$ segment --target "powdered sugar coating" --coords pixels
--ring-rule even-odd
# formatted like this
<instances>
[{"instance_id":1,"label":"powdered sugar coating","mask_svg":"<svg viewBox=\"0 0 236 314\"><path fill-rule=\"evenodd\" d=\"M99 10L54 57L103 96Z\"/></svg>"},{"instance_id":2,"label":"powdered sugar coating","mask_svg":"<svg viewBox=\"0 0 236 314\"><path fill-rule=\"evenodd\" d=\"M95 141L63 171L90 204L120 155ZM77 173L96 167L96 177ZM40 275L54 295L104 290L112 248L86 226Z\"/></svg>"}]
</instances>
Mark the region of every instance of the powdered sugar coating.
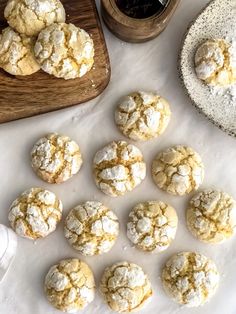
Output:
<instances>
[{"instance_id":1,"label":"powdered sugar coating","mask_svg":"<svg viewBox=\"0 0 236 314\"><path fill-rule=\"evenodd\" d=\"M236 230L236 203L234 199L225 192L211 189L200 192L194 196L190 202L187 211L187 224L189 229L195 237L204 242L213 243L219 243L224 241L230 238L235 234Z\"/></svg>"},{"instance_id":2,"label":"powdered sugar coating","mask_svg":"<svg viewBox=\"0 0 236 314\"><path fill-rule=\"evenodd\" d=\"M159 252L167 249L175 237L178 222L178 218L175 210L170 206L162 202L154 201L150 201L148 202L140 203L133 208L129 215L129 220L127 226L127 235L130 240L139 248L145 251L155 251Z\"/></svg>"},{"instance_id":3,"label":"powdered sugar coating","mask_svg":"<svg viewBox=\"0 0 236 314\"><path fill-rule=\"evenodd\" d=\"M64 312L70 313L74 313L80 310L85 308L89 303L93 301L95 292L95 284L93 274L91 270L87 264L77 259L67 259L61 261L56 265L52 266L49 270L45 278L45 292L49 302L56 308Z\"/></svg>"},{"instance_id":4,"label":"powdered sugar coating","mask_svg":"<svg viewBox=\"0 0 236 314\"><path fill-rule=\"evenodd\" d=\"M215 86L228 86L236 83L236 56L235 43L233 44L227 42L223 39L216 39L214 40L208 40L201 44L197 50L195 57L195 68L198 78L206 82L207 84Z\"/></svg>"},{"instance_id":5,"label":"powdered sugar coating","mask_svg":"<svg viewBox=\"0 0 236 314\"><path fill-rule=\"evenodd\" d=\"M35 239L45 237L56 229L57 223L61 220L62 212L62 205L61 201L57 198L55 194L47 190L40 188L31 188L20 195L11 205L8 217L11 226L16 233L21 236L31 239Z\"/></svg>"},{"instance_id":6,"label":"powdered sugar coating","mask_svg":"<svg viewBox=\"0 0 236 314\"><path fill-rule=\"evenodd\" d=\"M167 262L162 273L162 282L166 292L175 302L191 307L197 307L207 302L215 293L219 283L219 274L216 266L214 262L203 255L191 252L182 252L171 257Z\"/></svg>"},{"instance_id":7,"label":"powdered sugar coating","mask_svg":"<svg viewBox=\"0 0 236 314\"><path fill-rule=\"evenodd\" d=\"M10 26L20 33L25 34L29 36L37 36L40 31L46 27L53 23L65 22L65 12L64 8L62 4L59 0L9 0L5 8L4 15L8 22Z\"/></svg>"},{"instance_id":8,"label":"powdered sugar coating","mask_svg":"<svg viewBox=\"0 0 236 314\"><path fill-rule=\"evenodd\" d=\"M94 158L93 169L95 181L98 187L106 194L113 197L123 195L127 192L132 190L138 185L142 182L146 175L146 166L144 162L142 153L137 147L124 141L117 141L109 144L97 152Z\"/></svg>"},{"instance_id":9,"label":"powdered sugar coating","mask_svg":"<svg viewBox=\"0 0 236 314\"><path fill-rule=\"evenodd\" d=\"M65 225L64 230L65 236L69 242L72 246L74 248L84 255L88 255L89 256L102 254L107 252L111 249L115 242L117 238L119 231L119 223L117 218L115 214L109 209L100 202L92 201L88 201L84 203L79 205L70 211L65 221Z\"/></svg>"},{"instance_id":10,"label":"powdered sugar coating","mask_svg":"<svg viewBox=\"0 0 236 314\"><path fill-rule=\"evenodd\" d=\"M6 27L0 35L0 66L7 72L13 75L29 75L34 73L38 71L40 67L36 60L33 52L33 48L35 43L35 39L26 36L18 33L14 31L11 27Z\"/></svg>"},{"instance_id":11,"label":"powdered sugar coating","mask_svg":"<svg viewBox=\"0 0 236 314\"><path fill-rule=\"evenodd\" d=\"M115 120L117 125L123 134L128 137L134 140L140 140L145 141L157 137L163 133L169 124L171 113L168 102L157 94L149 92L144 92L136 92L124 97L118 105L115 114Z\"/></svg>"},{"instance_id":12,"label":"powdered sugar coating","mask_svg":"<svg viewBox=\"0 0 236 314\"><path fill-rule=\"evenodd\" d=\"M45 136L38 140L34 146L31 152L31 160L32 166L34 170L40 178L50 183L60 183L66 181L79 171L82 164L82 158L79 146L76 142L72 140L67 136L52 133Z\"/></svg>"},{"instance_id":13,"label":"powdered sugar coating","mask_svg":"<svg viewBox=\"0 0 236 314\"><path fill-rule=\"evenodd\" d=\"M186 146L182 146L178 146L172 147L165 150L158 154L155 158L152 165L152 174L154 181L158 187L162 189L171 194L178 195L182 195L187 194L193 191L198 189L202 182L204 177L204 167L202 163L201 158L192 148Z\"/></svg>"},{"instance_id":14,"label":"powdered sugar coating","mask_svg":"<svg viewBox=\"0 0 236 314\"><path fill-rule=\"evenodd\" d=\"M91 69L94 62L94 48L93 41L85 30L79 28L72 24L59 23L57 24L53 24L42 30L39 35L34 48L35 55L38 62L41 66L42 70L59 78L72 79L83 76Z\"/></svg>"},{"instance_id":15,"label":"powdered sugar coating","mask_svg":"<svg viewBox=\"0 0 236 314\"><path fill-rule=\"evenodd\" d=\"M148 299L149 300L152 295L152 291L151 284L147 276L143 271L141 267L135 264L127 262L120 262L106 268L103 274L100 285L100 290L105 300L111 309L114 311L122 313L123 312L130 312L141 309Z\"/></svg>"}]
</instances>

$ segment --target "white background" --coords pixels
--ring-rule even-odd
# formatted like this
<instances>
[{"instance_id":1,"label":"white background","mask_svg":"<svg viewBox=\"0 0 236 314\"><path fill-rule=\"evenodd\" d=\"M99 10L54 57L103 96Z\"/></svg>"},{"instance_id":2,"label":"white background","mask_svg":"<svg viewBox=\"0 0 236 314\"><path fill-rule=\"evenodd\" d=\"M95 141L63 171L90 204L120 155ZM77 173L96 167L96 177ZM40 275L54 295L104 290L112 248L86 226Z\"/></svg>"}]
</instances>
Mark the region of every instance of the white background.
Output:
<instances>
[{"instance_id":1,"label":"white background","mask_svg":"<svg viewBox=\"0 0 236 314\"><path fill-rule=\"evenodd\" d=\"M8 224L7 215L10 204L22 191L33 186L39 186L50 189L60 197L64 205L64 218L72 207L85 200L98 200L103 202L114 210L119 218L121 227L119 238L114 247L108 254L97 257L84 258L68 245L63 234L63 220L54 233L44 239L39 240L35 243L29 240L19 238L17 254L10 271L0 287L0 314L46 314L60 313L49 305L43 293L43 279L49 267L63 258L78 257L88 262L94 272L97 286L105 267L120 260L128 260L141 265L148 274L153 285L154 295L150 304L139 313L186 314L193 313L236 314L236 238L223 244L214 246L203 244L193 238L186 228L184 215L187 203L191 196L185 197L172 197L161 191L155 186L151 178L150 169L151 162L158 151L174 144L187 144L196 149L202 156L206 172L203 187L215 187L223 189L236 197L236 140L219 130L198 113L182 90L177 71L177 57L181 44L182 37L189 23L206 4L206 0L182 0L177 12L167 28L157 39L144 44L134 45L121 42L105 29L105 34L111 61L112 73L111 81L104 93L91 102L56 112L6 124L0 126L0 223ZM113 119L115 105L121 96L131 91L140 90L156 90L169 100L173 114L170 125L163 136L150 142L136 144L143 152L147 165L147 176L144 182L132 192L123 197L113 199L106 196L97 189L92 178L91 165L93 156L97 150L112 140L125 139L116 129ZM189 310L180 307L167 298L162 289L160 275L163 264L172 254L184 250L196 250L214 259L221 274L220 286L214 298L202 308ZM160 254L146 254L132 248L125 234L127 216L132 206L141 201L158 199L171 203L176 209L180 220L175 241L168 250ZM79 143L83 154L84 164L78 175L62 185L50 185L38 179L31 169L29 154L32 146L37 139L46 133L54 131L69 135ZM97 291L95 300L81 313L92 314L106 314L111 313Z\"/></svg>"}]
</instances>

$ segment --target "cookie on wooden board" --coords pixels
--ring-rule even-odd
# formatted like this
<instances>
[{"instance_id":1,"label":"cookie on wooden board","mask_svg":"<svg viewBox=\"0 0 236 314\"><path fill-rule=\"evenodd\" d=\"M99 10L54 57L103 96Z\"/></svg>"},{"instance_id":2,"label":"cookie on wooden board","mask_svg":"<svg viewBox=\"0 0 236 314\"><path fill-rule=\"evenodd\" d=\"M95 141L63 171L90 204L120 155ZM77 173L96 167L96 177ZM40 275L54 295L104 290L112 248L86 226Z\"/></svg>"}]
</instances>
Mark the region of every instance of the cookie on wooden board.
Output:
<instances>
[{"instance_id":1,"label":"cookie on wooden board","mask_svg":"<svg viewBox=\"0 0 236 314\"><path fill-rule=\"evenodd\" d=\"M30 75L36 72L40 69L40 66L36 60L33 49L34 50L35 38L25 36L24 34L20 34L15 31L10 27L6 27L0 35L0 67L10 74L15 75L19 75L23 76Z\"/></svg>"},{"instance_id":2,"label":"cookie on wooden board","mask_svg":"<svg viewBox=\"0 0 236 314\"><path fill-rule=\"evenodd\" d=\"M13 28L18 32L30 36L37 36L40 31L46 27L54 23L65 22L65 12L64 8L62 4L59 0L9 0L6 6L4 11L4 15L9 25Z\"/></svg>"},{"instance_id":3,"label":"cookie on wooden board","mask_svg":"<svg viewBox=\"0 0 236 314\"><path fill-rule=\"evenodd\" d=\"M81 77L87 73L92 68L94 61L94 46L93 41L86 31L75 26L74 24L59 23L57 24L52 24L41 31L38 36L34 49L36 58L41 67L46 73L51 74L58 78L71 79Z\"/></svg>"}]
</instances>

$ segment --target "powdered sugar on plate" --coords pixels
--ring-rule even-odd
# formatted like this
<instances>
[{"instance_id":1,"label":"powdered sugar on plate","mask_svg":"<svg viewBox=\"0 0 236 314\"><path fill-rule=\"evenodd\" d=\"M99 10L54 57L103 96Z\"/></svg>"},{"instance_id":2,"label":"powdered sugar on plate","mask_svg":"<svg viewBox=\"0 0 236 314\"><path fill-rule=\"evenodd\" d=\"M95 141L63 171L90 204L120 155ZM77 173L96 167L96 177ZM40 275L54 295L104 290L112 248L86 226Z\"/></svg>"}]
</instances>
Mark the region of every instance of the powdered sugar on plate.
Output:
<instances>
[{"instance_id":1,"label":"powdered sugar on plate","mask_svg":"<svg viewBox=\"0 0 236 314\"><path fill-rule=\"evenodd\" d=\"M213 86L209 87L209 89L210 93L214 96L222 97L223 103L225 105L232 107L236 107L236 84L235 84L228 87L221 87Z\"/></svg>"},{"instance_id":2,"label":"powdered sugar on plate","mask_svg":"<svg viewBox=\"0 0 236 314\"><path fill-rule=\"evenodd\" d=\"M185 37L180 57L180 75L187 92L195 106L203 113L215 124L229 134L236 137L236 84L226 88L209 87L197 78L194 65L194 58L196 51L200 44L209 39L224 39L232 45L231 51L233 55L236 50L236 26L235 21L236 7L235 5L236 1L226 0L213 0L204 10L190 27ZM232 62L236 62L236 56L231 58Z\"/></svg>"}]
</instances>

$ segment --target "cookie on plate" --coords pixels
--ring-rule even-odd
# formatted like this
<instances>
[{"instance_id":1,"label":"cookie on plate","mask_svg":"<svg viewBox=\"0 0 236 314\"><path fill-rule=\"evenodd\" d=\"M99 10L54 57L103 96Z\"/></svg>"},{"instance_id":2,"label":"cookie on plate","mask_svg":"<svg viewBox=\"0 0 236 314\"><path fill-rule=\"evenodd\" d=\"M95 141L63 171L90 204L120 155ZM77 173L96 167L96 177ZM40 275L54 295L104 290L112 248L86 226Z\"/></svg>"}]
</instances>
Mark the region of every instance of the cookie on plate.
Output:
<instances>
[{"instance_id":1,"label":"cookie on plate","mask_svg":"<svg viewBox=\"0 0 236 314\"><path fill-rule=\"evenodd\" d=\"M211 243L219 243L224 241L232 237L236 232L236 203L234 199L225 192L211 189L205 190L199 193L192 198L188 207L186 215L187 223L188 227L192 234L200 240L204 242Z\"/></svg>"},{"instance_id":2,"label":"cookie on plate","mask_svg":"<svg viewBox=\"0 0 236 314\"><path fill-rule=\"evenodd\" d=\"M74 313L85 308L87 305L93 301L95 294L95 283L93 274L91 270L88 265L80 260L76 259L65 259L50 268L45 278L44 288L48 301L57 309L61 311L70 313Z\"/></svg>"},{"instance_id":3,"label":"cookie on plate","mask_svg":"<svg viewBox=\"0 0 236 314\"><path fill-rule=\"evenodd\" d=\"M171 115L170 107L167 101L156 93L140 91L141 92L136 92L124 97L119 103L115 112L115 121L118 127L123 134L133 140L137 140L144 141L152 139L157 137L163 133L167 127L169 123Z\"/></svg>"},{"instance_id":4,"label":"cookie on plate","mask_svg":"<svg viewBox=\"0 0 236 314\"><path fill-rule=\"evenodd\" d=\"M59 0L9 0L6 6L4 11L4 15L9 25L13 28L18 32L30 36L37 36L40 31L53 23L65 22L65 12L64 8L62 4Z\"/></svg>"},{"instance_id":5,"label":"cookie on plate","mask_svg":"<svg viewBox=\"0 0 236 314\"><path fill-rule=\"evenodd\" d=\"M198 48L195 55L195 67L196 73L198 78L202 80L206 83L210 85L217 86L228 86L236 83L236 49L235 44L233 45L227 42L223 39L210 39L201 44Z\"/></svg>"},{"instance_id":6,"label":"cookie on plate","mask_svg":"<svg viewBox=\"0 0 236 314\"><path fill-rule=\"evenodd\" d=\"M106 302L112 310L120 313L127 312L132 312L141 309L148 300L150 300L152 293L151 283L141 267L135 264L124 261L114 264L111 266L106 268L103 274L100 285L100 290Z\"/></svg>"},{"instance_id":7,"label":"cookie on plate","mask_svg":"<svg viewBox=\"0 0 236 314\"><path fill-rule=\"evenodd\" d=\"M145 251L153 251L159 252L167 249L175 237L178 222L178 218L176 212L174 208L160 201L147 201L149 202L140 203L133 208L129 215L129 220L127 226L127 236L135 245L138 248Z\"/></svg>"},{"instance_id":8,"label":"cookie on plate","mask_svg":"<svg viewBox=\"0 0 236 314\"><path fill-rule=\"evenodd\" d=\"M141 151L135 146L124 141L117 141L111 143L107 145L96 153L94 158L93 165L93 169L94 177L96 184L101 191L110 196L116 197L117 196L124 195L126 192L131 191L143 181L146 175L146 166Z\"/></svg>"},{"instance_id":9,"label":"cookie on plate","mask_svg":"<svg viewBox=\"0 0 236 314\"><path fill-rule=\"evenodd\" d=\"M55 194L47 190L40 188L32 188L22 193L11 205L8 217L11 226L14 231L20 236L31 239L35 239L45 237L51 233L56 229L57 223L61 220L63 207L61 201L57 198Z\"/></svg>"},{"instance_id":10,"label":"cookie on plate","mask_svg":"<svg viewBox=\"0 0 236 314\"><path fill-rule=\"evenodd\" d=\"M68 136L62 135L55 133L51 133L39 139L34 146L31 152L31 160L32 168L40 178L49 183L62 183L70 178L80 170L82 163L82 158L79 146L75 141L71 140Z\"/></svg>"},{"instance_id":11,"label":"cookie on plate","mask_svg":"<svg viewBox=\"0 0 236 314\"><path fill-rule=\"evenodd\" d=\"M191 148L186 146L181 146L180 145L173 147L169 148L159 153L155 158L152 164L152 174L154 181L159 188L171 194L176 195L184 195L198 189L202 182L204 177L204 167L201 158L198 153Z\"/></svg>"},{"instance_id":12,"label":"cookie on plate","mask_svg":"<svg viewBox=\"0 0 236 314\"><path fill-rule=\"evenodd\" d=\"M190 307L197 307L206 303L216 292L219 282L219 274L216 266L213 261L201 254L192 252L182 252L172 256L167 262L162 273L162 280L163 286L167 294L177 303Z\"/></svg>"},{"instance_id":13,"label":"cookie on plate","mask_svg":"<svg viewBox=\"0 0 236 314\"><path fill-rule=\"evenodd\" d=\"M38 71L40 67L34 55L33 49L35 43L35 39L26 36L18 33L14 31L10 26L4 29L0 35L0 67L10 74L15 75L20 75L24 76L26 75L30 75Z\"/></svg>"},{"instance_id":14,"label":"cookie on plate","mask_svg":"<svg viewBox=\"0 0 236 314\"><path fill-rule=\"evenodd\" d=\"M56 24L52 24L41 31L35 45L34 50L36 58L42 69L49 74L51 74L58 78L73 79L84 75L92 68L94 61L94 48L93 41L89 35L85 30L79 28L72 24L60 23Z\"/></svg>"},{"instance_id":15,"label":"cookie on plate","mask_svg":"<svg viewBox=\"0 0 236 314\"><path fill-rule=\"evenodd\" d=\"M65 221L65 225L64 230L65 236L72 247L79 251L81 254L91 256L95 255L99 255L107 252L111 249L115 242L117 238L119 231L119 224L117 216L108 208L101 203L96 201L88 201L79 205L70 211Z\"/></svg>"}]
</instances>

